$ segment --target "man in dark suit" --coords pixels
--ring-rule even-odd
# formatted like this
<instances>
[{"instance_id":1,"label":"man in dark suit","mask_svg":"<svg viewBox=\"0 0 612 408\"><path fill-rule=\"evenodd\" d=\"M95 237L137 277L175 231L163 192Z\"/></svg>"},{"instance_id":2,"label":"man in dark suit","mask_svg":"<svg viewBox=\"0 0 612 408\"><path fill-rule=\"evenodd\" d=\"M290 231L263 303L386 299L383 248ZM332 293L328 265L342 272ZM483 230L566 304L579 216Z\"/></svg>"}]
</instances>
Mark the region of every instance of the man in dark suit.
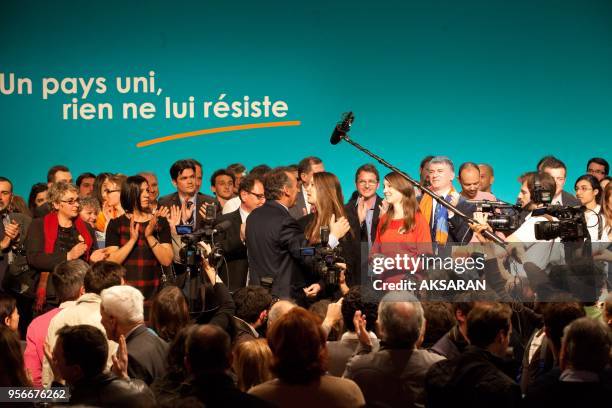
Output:
<instances>
[{"instance_id":1,"label":"man in dark suit","mask_svg":"<svg viewBox=\"0 0 612 408\"><path fill-rule=\"evenodd\" d=\"M537 169L549 174L555 179L556 187L555 195L552 200L552 205L575 206L581 205L579 200L573 195L563 190L566 182L567 170L566 165L560 160L552 156L550 156L541 161Z\"/></svg>"},{"instance_id":2,"label":"man in dark suit","mask_svg":"<svg viewBox=\"0 0 612 408\"><path fill-rule=\"evenodd\" d=\"M267 175L265 181L265 189L266 203L252 212L247 219L246 232L246 238L250 276L250 283L255 285L266 286L269 279L273 279L271 286L272 295L282 298L291 297L305 285L301 264L302 258L300 249L306 244L303 230L289 213L289 209L295 204L299 192L297 180L293 174L285 168L276 168Z\"/></svg>"},{"instance_id":3,"label":"man in dark suit","mask_svg":"<svg viewBox=\"0 0 612 408\"><path fill-rule=\"evenodd\" d=\"M229 290L233 292L242 287L246 286L248 270L248 263L245 231L246 221L250 213L257 208L262 206L266 201L264 188L262 180L254 176L247 176L241 180L239 188L239 195L241 203L239 209L219 217L217 223L228 221L232 224L225 232L225 237L221 241L220 245L223 251L226 262L222 264L221 269L219 273L222 280L227 283Z\"/></svg>"},{"instance_id":4,"label":"man in dark suit","mask_svg":"<svg viewBox=\"0 0 612 408\"><path fill-rule=\"evenodd\" d=\"M130 377L140 379L149 385L156 379L160 378L166 373L166 357L169 345L144 324L144 297L138 289L126 285L109 287L101 292L101 322L105 329L108 339L120 342L124 336L127 347L128 357L128 373Z\"/></svg>"},{"instance_id":5,"label":"man in dark suit","mask_svg":"<svg viewBox=\"0 0 612 408\"><path fill-rule=\"evenodd\" d=\"M314 173L326 171L325 170L322 160L317 157L312 156L302 159L298 165L298 187L300 191L297 197L295 205L288 209L293 219L298 219L312 212L312 206L308 203L307 199L306 186L311 182Z\"/></svg>"},{"instance_id":6,"label":"man in dark suit","mask_svg":"<svg viewBox=\"0 0 612 408\"><path fill-rule=\"evenodd\" d=\"M382 198L377 195L377 190L379 187L379 173L375 166L371 164L364 164L357 169L355 176L356 193L352 199L347 203L346 210L358 219L361 226L361 242L368 242L368 248L374 242L380 214L380 207L383 202Z\"/></svg>"}]
</instances>

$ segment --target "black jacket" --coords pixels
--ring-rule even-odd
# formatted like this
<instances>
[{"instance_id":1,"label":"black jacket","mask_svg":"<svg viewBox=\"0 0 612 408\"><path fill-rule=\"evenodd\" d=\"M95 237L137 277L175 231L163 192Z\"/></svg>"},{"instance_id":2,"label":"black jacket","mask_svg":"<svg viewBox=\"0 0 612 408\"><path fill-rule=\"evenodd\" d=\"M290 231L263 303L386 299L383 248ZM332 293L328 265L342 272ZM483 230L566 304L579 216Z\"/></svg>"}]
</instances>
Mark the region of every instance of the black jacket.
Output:
<instances>
[{"instance_id":1,"label":"black jacket","mask_svg":"<svg viewBox=\"0 0 612 408\"><path fill-rule=\"evenodd\" d=\"M240 229L242 222L240 214L240 209L219 217L216 222L220 223L224 221L228 221L232 224L224 233L220 243L226 262L222 263L219 272L221 279L227 284L228 288L231 292L235 291L242 287L246 286L246 282L248 270L248 266L247 247L240 238Z\"/></svg>"},{"instance_id":2,"label":"black jacket","mask_svg":"<svg viewBox=\"0 0 612 408\"><path fill-rule=\"evenodd\" d=\"M374 242L379 221L380 215L380 206L382 205L383 199L377 195L376 198L376 202L374 206L373 213L372 224L370 234L370 241ZM358 194L357 197L353 198L346 204L345 208L348 213L353 217L358 220L357 204ZM360 225L360 238L361 242L368 243L368 233L366 225L364 221L363 225Z\"/></svg>"},{"instance_id":3,"label":"black jacket","mask_svg":"<svg viewBox=\"0 0 612 408\"><path fill-rule=\"evenodd\" d=\"M156 378L160 378L166 373L166 360L168 348L168 344L143 324L134 329L126 338L127 349L128 353L128 373L130 378L142 379L149 386Z\"/></svg>"},{"instance_id":4,"label":"black jacket","mask_svg":"<svg viewBox=\"0 0 612 408\"><path fill-rule=\"evenodd\" d=\"M521 398L520 387L508 376L502 371L504 367L504 361L494 356L486 350L469 345L461 355L453 359L440 361L431 367L427 374L425 382L428 408L456 407L486 408L513 408L519 406Z\"/></svg>"},{"instance_id":5,"label":"black jacket","mask_svg":"<svg viewBox=\"0 0 612 408\"><path fill-rule=\"evenodd\" d=\"M70 387L70 405L105 407L146 408L155 406L155 399L153 393L146 384L139 380L123 380L111 373L107 372L98 375L90 379L79 382Z\"/></svg>"},{"instance_id":6,"label":"black jacket","mask_svg":"<svg viewBox=\"0 0 612 408\"><path fill-rule=\"evenodd\" d=\"M270 277L274 278L271 291L272 295L282 298L288 298L297 293L305 286L305 280L303 266L303 258L300 250L306 243L303 230L285 207L276 201L270 199L262 206L254 210L247 219L246 236L250 277L250 283L254 285L261 285L261 278Z\"/></svg>"}]
</instances>

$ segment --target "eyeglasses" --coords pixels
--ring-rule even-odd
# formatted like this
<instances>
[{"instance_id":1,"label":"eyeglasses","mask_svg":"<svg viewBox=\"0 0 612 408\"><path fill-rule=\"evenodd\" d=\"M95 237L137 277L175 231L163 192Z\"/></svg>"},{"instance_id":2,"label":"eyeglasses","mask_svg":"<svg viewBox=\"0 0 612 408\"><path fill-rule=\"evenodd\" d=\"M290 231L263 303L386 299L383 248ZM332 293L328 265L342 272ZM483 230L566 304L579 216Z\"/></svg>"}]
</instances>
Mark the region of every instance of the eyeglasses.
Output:
<instances>
[{"instance_id":1,"label":"eyeglasses","mask_svg":"<svg viewBox=\"0 0 612 408\"><path fill-rule=\"evenodd\" d=\"M80 204L80 200L78 199L71 199L69 200L59 200L62 202L72 206L73 205L78 205Z\"/></svg>"},{"instance_id":2,"label":"eyeglasses","mask_svg":"<svg viewBox=\"0 0 612 408\"><path fill-rule=\"evenodd\" d=\"M584 187L577 187L573 190L575 190L575 192L580 192L578 191L585 192L594 190L592 188Z\"/></svg>"},{"instance_id":3,"label":"eyeglasses","mask_svg":"<svg viewBox=\"0 0 612 408\"><path fill-rule=\"evenodd\" d=\"M600 174L604 175L606 174L604 170L594 169L589 169L587 170L589 174Z\"/></svg>"},{"instance_id":4,"label":"eyeglasses","mask_svg":"<svg viewBox=\"0 0 612 408\"><path fill-rule=\"evenodd\" d=\"M359 186L374 185L378 184L378 181L372 180L361 180L359 181L358 182Z\"/></svg>"},{"instance_id":5,"label":"eyeglasses","mask_svg":"<svg viewBox=\"0 0 612 408\"><path fill-rule=\"evenodd\" d=\"M258 200L262 200L265 199L265 194L258 194L250 191L246 191L250 194L254 195Z\"/></svg>"}]
</instances>

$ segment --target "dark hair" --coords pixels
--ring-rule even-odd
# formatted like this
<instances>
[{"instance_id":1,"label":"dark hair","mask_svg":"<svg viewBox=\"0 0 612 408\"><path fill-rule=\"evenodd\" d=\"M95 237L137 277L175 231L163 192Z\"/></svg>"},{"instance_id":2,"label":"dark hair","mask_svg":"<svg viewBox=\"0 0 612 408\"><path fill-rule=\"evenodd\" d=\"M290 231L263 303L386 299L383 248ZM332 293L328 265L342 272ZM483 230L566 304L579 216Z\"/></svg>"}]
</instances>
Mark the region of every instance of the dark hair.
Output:
<instances>
[{"instance_id":1,"label":"dark hair","mask_svg":"<svg viewBox=\"0 0 612 408\"><path fill-rule=\"evenodd\" d=\"M604 370L610 359L610 351L612 343L612 337L610 329L600 320L587 317L583 317L574 321L567 326L563 340L564 358L572 369L579 370L589 371L598 373Z\"/></svg>"},{"instance_id":2,"label":"dark hair","mask_svg":"<svg viewBox=\"0 0 612 408\"><path fill-rule=\"evenodd\" d=\"M431 155L427 155L421 160L419 168L421 171L427 163L437 156Z\"/></svg>"},{"instance_id":3,"label":"dark hair","mask_svg":"<svg viewBox=\"0 0 612 408\"><path fill-rule=\"evenodd\" d=\"M85 275L84 282L85 291L88 293L100 294L102 290L115 286L120 285L126 271L122 265L109 261L100 261L93 264L89 269Z\"/></svg>"},{"instance_id":4,"label":"dark hair","mask_svg":"<svg viewBox=\"0 0 612 408\"><path fill-rule=\"evenodd\" d=\"M376 176L377 183L380 179L379 173L377 169L373 164L368 163L362 165L356 170L355 177L355 182L357 182L359 177L360 173L365 172L372 173Z\"/></svg>"},{"instance_id":5,"label":"dark hair","mask_svg":"<svg viewBox=\"0 0 612 408\"><path fill-rule=\"evenodd\" d=\"M584 309L578 302L553 302L546 305L543 314L544 324L546 331L548 337L555 346L558 352L560 349L564 328L573 321L586 315Z\"/></svg>"},{"instance_id":6,"label":"dark hair","mask_svg":"<svg viewBox=\"0 0 612 408\"><path fill-rule=\"evenodd\" d=\"M13 190L13 184L8 178L1 176L0 177L0 182L5 182L9 183L9 184L11 188L11 193Z\"/></svg>"},{"instance_id":7,"label":"dark hair","mask_svg":"<svg viewBox=\"0 0 612 408\"><path fill-rule=\"evenodd\" d=\"M597 157L590 159L587 164L587 170L588 172L588 167L591 163L595 163L604 166L604 172L606 176L609 174L609 164L605 159Z\"/></svg>"},{"instance_id":8,"label":"dark hair","mask_svg":"<svg viewBox=\"0 0 612 408\"><path fill-rule=\"evenodd\" d=\"M127 178L121 185L120 201L122 207L126 213L131 214L136 210L140 212L147 211L142 206L140 198L142 194L141 187L142 183L148 183L144 177L140 175L135 175Z\"/></svg>"},{"instance_id":9,"label":"dark hair","mask_svg":"<svg viewBox=\"0 0 612 408\"><path fill-rule=\"evenodd\" d=\"M91 378L101 373L105 370L108 356L108 343L106 337L102 331L96 327L83 324L84 325L65 326L58 330L57 335L57 342L61 342L64 358L67 365L78 365L86 379Z\"/></svg>"},{"instance_id":10,"label":"dark hair","mask_svg":"<svg viewBox=\"0 0 612 408\"><path fill-rule=\"evenodd\" d=\"M262 287L258 286L247 286L239 289L234 293L233 298L235 305L235 316L249 323L255 323L262 311L266 310L271 306L272 298L268 291Z\"/></svg>"},{"instance_id":11,"label":"dark hair","mask_svg":"<svg viewBox=\"0 0 612 408\"><path fill-rule=\"evenodd\" d=\"M583 181L583 180L588 182L593 190L597 190L598 191L596 195L595 196L595 201L598 205L601 201L601 198L603 194L603 190L599 181L596 177L590 174L586 174L579 177L574 184L574 188L579 183L577 182Z\"/></svg>"},{"instance_id":12,"label":"dark hair","mask_svg":"<svg viewBox=\"0 0 612 408\"><path fill-rule=\"evenodd\" d=\"M231 177L233 184L235 181L235 174L231 173L225 169L217 169L212 175L210 179L211 185L212 186L214 186L216 182L216 178L220 176L227 176Z\"/></svg>"},{"instance_id":13,"label":"dark hair","mask_svg":"<svg viewBox=\"0 0 612 408\"><path fill-rule=\"evenodd\" d=\"M327 354L325 333L321 327L321 321L316 315L300 307L295 307L273 323L267 332L268 342L273 354L274 359L271 370L280 380L289 384L307 384L320 378L327 370Z\"/></svg>"},{"instance_id":14,"label":"dark hair","mask_svg":"<svg viewBox=\"0 0 612 408\"><path fill-rule=\"evenodd\" d=\"M228 165L226 169L229 172L233 174L240 174L245 172L246 171L246 167L243 164L239 163L234 163L229 165Z\"/></svg>"},{"instance_id":15,"label":"dark hair","mask_svg":"<svg viewBox=\"0 0 612 408\"><path fill-rule=\"evenodd\" d=\"M353 320L355 311L360 310L366 318L366 329L369 331L374 332L376 327L376 322L378 315L378 304L373 302L366 301L362 295L362 288L368 287L356 285L351 287L345 296L341 306L341 311L343 319L344 327L347 330L353 332L355 331Z\"/></svg>"},{"instance_id":16,"label":"dark hair","mask_svg":"<svg viewBox=\"0 0 612 408\"><path fill-rule=\"evenodd\" d=\"M423 342L422 347L427 348L431 347L451 329L455 324L455 317L451 312L451 303L434 301L421 301L427 325Z\"/></svg>"},{"instance_id":17,"label":"dark hair","mask_svg":"<svg viewBox=\"0 0 612 408\"><path fill-rule=\"evenodd\" d=\"M84 283L84 278L90 266L84 261L80 259L76 259L77 260L64 261L56 265L51 276L52 281L55 289L56 294L60 303L69 300L74 300L78 297L80 289Z\"/></svg>"},{"instance_id":18,"label":"dark hair","mask_svg":"<svg viewBox=\"0 0 612 408\"><path fill-rule=\"evenodd\" d=\"M45 183L35 183L31 188L28 199L28 207L33 214L36 207L36 196L40 193L48 190L48 185Z\"/></svg>"},{"instance_id":19,"label":"dark hair","mask_svg":"<svg viewBox=\"0 0 612 408\"><path fill-rule=\"evenodd\" d=\"M479 174L480 172L480 170L477 164L472 162L466 162L462 164L459 166L458 174L460 178L461 172L465 169L467 169L472 168L478 171Z\"/></svg>"},{"instance_id":20,"label":"dark hair","mask_svg":"<svg viewBox=\"0 0 612 408\"><path fill-rule=\"evenodd\" d=\"M492 344L500 331L509 332L510 328L510 320L512 315L512 311L508 305L500 303L477 303L467 316L467 336L471 344L481 348L485 348Z\"/></svg>"},{"instance_id":21,"label":"dark hair","mask_svg":"<svg viewBox=\"0 0 612 408\"><path fill-rule=\"evenodd\" d=\"M265 164L261 164L254 167L250 170L249 175L256 175L262 178L269 172L272 170L271 167Z\"/></svg>"},{"instance_id":22,"label":"dark hair","mask_svg":"<svg viewBox=\"0 0 612 408\"><path fill-rule=\"evenodd\" d=\"M566 165L559 159L553 156L547 156L543 158L542 158L538 164L537 168L540 172L547 168L562 168L567 171Z\"/></svg>"},{"instance_id":23,"label":"dark hair","mask_svg":"<svg viewBox=\"0 0 612 408\"><path fill-rule=\"evenodd\" d=\"M287 175L288 171L286 167L276 167L267 174L265 178L264 184L266 200L279 200L282 196L284 186L288 186L291 180L288 174Z\"/></svg>"},{"instance_id":24,"label":"dark hair","mask_svg":"<svg viewBox=\"0 0 612 408\"><path fill-rule=\"evenodd\" d=\"M531 172L525 173L519 177L519 181L522 183L526 183L530 194L531 200L533 201L535 189L535 181L537 176L540 184L542 188L550 194L551 198L554 197L556 190L556 183L553 177L546 173L542 171L540 172Z\"/></svg>"},{"instance_id":25,"label":"dark hair","mask_svg":"<svg viewBox=\"0 0 612 408\"><path fill-rule=\"evenodd\" d=\"M191 159L186 159L193 162L194 163L194 167L201 167L199 168L203 169L202 164L197 160L193 158L189 158ZM195 169L194 170L195 172Z\"/></svg>"},{"instance_id":26,"label":"dark hair","mask_svg":"<svg viewBox=\"0 0 612 408\"><path fill-rule=\"evenodd\" d=\"M172 180L176 181L178 177L183 171L187 169L192 169L195 174L196 161L189 159L185 159L183 160L179 160L172 164L170 171L170 175Z\"/></svg>"},{"instance_id":27,"label":"dark hair","mask_svg":"<svg viewBox=\"0 0 612 408\"><path fill-rule=\"evenodd\" d=\"M93 196L97 199L101 206L103 202L102 191L103 183L109 178L114 175L112 173L104 172L98 174L95 179L94 182Z\"/></svg>"},{"instance_id":28,"label":"dark hair","mask_svg":"<svg viewBox=\"0 0 612 408\"><path fill-rule=\"evenodd\" d=\"M7 293L0 292L0 326L5 326L5 319L10 318L13 313L17 307L16 299L11 295Z\"/></svg>"},{"instance_id":29,"label":"dark hair","mask_svg":"<svg viewBox=\"0 0 612 408\"><path fill-rule=\"evenodd\" d=\"M57 172L61 171L66 172L70 172L69 168L63 165L56 165L51 167L48 171L47 176L47 182L50 183L55 182L55 176Z\"/></svg>"},{"instance_id":30,"label":"dark hair","mask_svg":"<svg viewBox=\"0 0 612 408\"><path fill-rule=\"evenodd\" d=\"M239 185L239 192L243 191L248 192L252 191L256 182L258 181L262 183L263 185L263 180L259 177L256 175L250 174L245 177L242 178Z\"/></svg>"},{"instance_id":31,"label":"dark hair","mask_svg":"<svg viewBox=\"0 0 612 408\"><path fill-rule=\"evenodd\" d=\"M171 342L182 328L188 325L190 321L189 308L184 295L181 289L175 286L167 286L158 293L154 298L151 305L150 314L150 326L164 341Z\"/></svg>"},{"instance_id":32,"label":"dark hair","mask_svg":"<svg viewBox=\"0 0 612 408\"><path fill-rule=\"evenodd\" d=\"M186 344L186 355L191 367L192 372L197 377L207 373L222 372L230 367L231 340L229 335L221 327L211 324L197 325L189 334Z\"/></svg>"},{"instance_id":33,"label":"dark hair","mask_svg":"<svg viewBox=\"0 0 612 408\"><path fill-rule=\"evenodd\" d=\"M84 179L89 178L96 178L96 175L90 172L86 172L81 174L77 177L76 182L77 187L80 187L81 184Z\"/></svg>"},{"instance_id":34,"label":"dark hair","mask_svg":"<svg viewBox=\"0 0 612 408\"><path fill-rule=\"evenodd\" d=\"M298 165L298 178L304 173L308 173L312 170L312 165L317 164L321 164L322 162L323 161L319 158L314 156L310 156L301 160Z\"/></svg>"},{"instance_id":35,"label":"dark hair","mask_svg":"<svg viewBox=\"0 0 612 408\"><path fill-rule=\"evenodd\" d=\"M25 366L22 349L19 340L18 335L10 329L2 324L0 327L0 354L2 357L2 364L0 364L0 387L31 387L32 385L25 370Z\"/></svg>"}]
</instances>

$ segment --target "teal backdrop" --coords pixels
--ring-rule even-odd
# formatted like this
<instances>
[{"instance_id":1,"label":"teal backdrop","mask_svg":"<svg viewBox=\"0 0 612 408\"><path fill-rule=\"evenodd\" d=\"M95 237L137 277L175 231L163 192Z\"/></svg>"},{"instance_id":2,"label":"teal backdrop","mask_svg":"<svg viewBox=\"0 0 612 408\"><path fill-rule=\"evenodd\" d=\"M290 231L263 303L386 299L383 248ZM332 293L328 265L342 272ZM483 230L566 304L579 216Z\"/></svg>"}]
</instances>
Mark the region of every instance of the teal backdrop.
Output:
<instances>
[{"instance_id":1,"label":"teal backdrop","mask_svg":"<svg viewBox=\"0 0 612 408\"><path fill-rule=\"evenodd\" d=\"M238 161L246 165L295 163L306 155L318 155L341 180L347 197L352 191L354 169L371 159L347 144L330 146L329 134L342 113L351 109L357 115L351 137L416 177L420 159L427 154L447 154L457 165L468 160L493 164L497 178L492 192L514 203L518 188L517 175L533 168L540 157L551 153L565 161L569 168L567 191L572 191L574 180L584 172L587 159L595 155L609 158L612 128L612 2L608 0L514 0L292 1L25 1L6 0L0 6L0 73L32 79L32 94L0 94L0 174L13 180L16 192L27 197L31 184L44 180L49 166L66 163L75 178L79 173L108 171L129 174L148 169L159 174L162 194L172 191L168 171L172 161L192 156L204 163L205 179L216 169ZM192 95L197 103L216 101L224 93L228 102L244 98L282 100L288 107L285 118L204 118L197 106L194 119L168 119L161 113L165 96L182 102ZM110 103L115 106L114 119L63 120L61 106L76 96L57 93L43 100L40 81L49 77L106 77L109 88L105 94L92 93L78 103ZM137 148L138 141L204 129L272 121L300 121L300 126L256 129L203 135ZM113 77L146 76L154 70L156 86L163 89L162 94L120 94L112 89ZM119 105L125 102L154 103L159 109L154 119L121 119Z\"/></svg>"}]
</instances>

